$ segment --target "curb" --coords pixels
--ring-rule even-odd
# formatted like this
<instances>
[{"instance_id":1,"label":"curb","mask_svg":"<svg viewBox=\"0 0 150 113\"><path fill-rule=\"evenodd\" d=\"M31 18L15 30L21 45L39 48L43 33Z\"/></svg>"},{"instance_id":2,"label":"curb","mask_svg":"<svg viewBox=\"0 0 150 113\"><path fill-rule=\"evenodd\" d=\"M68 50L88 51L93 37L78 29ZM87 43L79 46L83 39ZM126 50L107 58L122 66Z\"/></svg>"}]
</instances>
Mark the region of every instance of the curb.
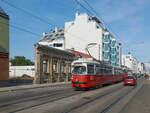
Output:
<instances>
[{"instance_id":1,"label":"curb","mask_svg":"<svg viewBox=\"0 0 150 113\"><path fill-rule=\"evenodd\" d=\"M33 89L39 88L52 87L60 86L64 85L62 86L71 84L71 82L62 82L60 83L56 83L42 84L36 84L30 85L16 86L8 87L0 88L0 92L4 92L15 91L20 90Z\"/></svg>"}]
</instances>

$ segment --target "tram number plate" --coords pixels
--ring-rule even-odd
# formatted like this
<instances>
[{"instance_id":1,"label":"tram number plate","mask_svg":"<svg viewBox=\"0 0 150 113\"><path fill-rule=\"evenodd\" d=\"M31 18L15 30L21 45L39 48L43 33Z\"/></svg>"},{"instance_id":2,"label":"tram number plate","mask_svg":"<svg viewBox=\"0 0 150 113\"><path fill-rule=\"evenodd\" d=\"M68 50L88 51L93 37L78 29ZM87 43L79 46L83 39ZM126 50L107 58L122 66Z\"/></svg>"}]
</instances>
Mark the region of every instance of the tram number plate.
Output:
<instances>
[{"instance_id":1,"label":"tram number plate","mask_svg":"<svg viewBox=\"0 0 150 113\"><path fill-rule=\"evenodd\" d=\"M79 87L79 85L75 84L75 87Z\"/></svg>"}]
</instances>

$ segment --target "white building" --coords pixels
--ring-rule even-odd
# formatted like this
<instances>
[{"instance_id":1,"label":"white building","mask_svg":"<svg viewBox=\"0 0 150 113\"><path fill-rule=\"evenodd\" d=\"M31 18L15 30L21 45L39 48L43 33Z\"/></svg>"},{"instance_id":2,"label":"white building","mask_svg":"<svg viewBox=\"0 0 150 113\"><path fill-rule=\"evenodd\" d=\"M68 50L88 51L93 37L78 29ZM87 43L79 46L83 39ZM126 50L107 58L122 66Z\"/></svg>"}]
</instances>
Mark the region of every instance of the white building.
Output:
<instances>
[{"instance_id":1,"label":"white building","mask_svg":"<svg viewBox=\"0 0 150 113\"><path fill-rule=\"evenodd\" d=\"M120 66L121 64L121 44L116 41L116 40L110 33L102 24L100 20L98 18L89 16L87 13L83 13L83 14L76 13L74 21L68 22L65 23L65 49L74 49L81 52L86 53L88 52L84 49L88 46L86 45L95 44L89 48L89 51L92 56L97 59L113 65L116 66L116 65Z\"/></svg>"},{"instance_id":2,"label":"white building","mask_svg":"<svg viewBox=\"0 0 150 113\"><path fill-rule=\"evenodd\" d=\"M145 63L146 71L146 73L150 75L150 62L146 62L148 63Z\"/></svg>"},{"instance_id":3,"label":"white building","mask_svg":"<svg viewBox=\"0 0 150 113\"><path fill-rule=\"evenodd\" d=\"M27 75L31 77L34 77L35 75L35 73L34 66L11 66L10 64L9 68L9 72L10 78L22 77L23 75Z\"/></svg>"},{"instance_id":4,"label":"white building","mask_svg":"<svg viewBox=\"0 0 150 113\"><path fill-rule=\"evenodd\" d=\"M127 67L133 71L133 72L137 73L138 63L137 59L130 54L125 55L124 53L122 56L122 65Z\"/></svg>"},{"instance_id":5,"label":"white building","mask_svg":"<svg viewBox=\"0 0 150 113\"><path fill-rule=\"evenodd\" d=\"M142 62L138 61L135 57L130 54L125 55L124 53L122 56L122 65L127 67L133 71L135 73L141 74L145 74L146 72L146 65Z\"/></svg>"},{"instance_id":6,"label":"white building","mask_svg":"<svg viewBox=\"0 0 150 113\"><path fill-rule=\"evenodd\" d=\"M144 63L140 62L138 62L138 73L142 74L146 73L146 67Z\"/></svg>"},{"instance_id":7,"label":"white building","mask_svg":"<svg viewBox=\"0 0 150 113\"><path fill-rule=\"evenodd\" d=\"M64 50L64 29L63 28L57 29L59 28L55 28L55 29L51 31L48 33L43 33L43 35L41 39L40 39L38 43L42 45L47 45L45 46L53 47L59 49Z\"/></svg>"}]
</instances>

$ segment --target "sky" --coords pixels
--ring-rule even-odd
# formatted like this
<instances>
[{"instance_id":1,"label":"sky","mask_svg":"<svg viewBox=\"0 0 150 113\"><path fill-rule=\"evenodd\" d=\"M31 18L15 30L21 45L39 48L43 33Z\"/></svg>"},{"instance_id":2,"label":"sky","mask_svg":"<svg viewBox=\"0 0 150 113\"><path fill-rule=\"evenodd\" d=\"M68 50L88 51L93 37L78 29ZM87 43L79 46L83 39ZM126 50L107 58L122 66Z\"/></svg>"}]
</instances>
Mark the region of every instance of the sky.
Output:
<instances>
[{"instance_id":1,"label":"sky","mask_svg":"<svg viewBox=\"0 0 150 113\"><path fill-rule=\"evenodd\" d=\"M10 17L10 58L13 58L15 56L24 56L28 59L34 60L34 44L38 42L43 32L48 32L55 27L64 27L64 23L70 21L74 20L77 4L74 0L0 0L0 5L3 9ZM150 44L149 46L150 40L150 27L149 29L150 23L150 0L86 0L94 9L98 13L96 14L104 23L104 24L108 29L115 37L118 41L122 43L122 53L127 55L128 51L140 61L145 62L150 62ZM8 3L16 7L18 7L26 11L31 13L33 15L29 15L22 11L8 5ZM79 0L87 9L91 11L87 4L85 4L84 0ZM22 29L25 29L31 32L26 32L22 30L16 29L11 26L16 26ZM81 7L79 7L79 12L82 13L88 12ZM40 20L32 16L36 15L45 20Z\"/></svg>"}]
</instances>

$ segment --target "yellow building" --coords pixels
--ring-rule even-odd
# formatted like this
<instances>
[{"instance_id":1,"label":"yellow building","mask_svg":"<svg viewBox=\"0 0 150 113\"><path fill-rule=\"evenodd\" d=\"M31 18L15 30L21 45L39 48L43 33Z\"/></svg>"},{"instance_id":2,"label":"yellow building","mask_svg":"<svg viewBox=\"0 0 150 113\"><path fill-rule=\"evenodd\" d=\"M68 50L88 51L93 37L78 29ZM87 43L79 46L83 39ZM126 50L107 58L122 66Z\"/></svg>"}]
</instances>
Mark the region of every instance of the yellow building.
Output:
<instances>
[{"instance_id":1,"label":"yellow building","mask_svg":"<svg viewBox=\"0 0 150 113\"><path fill-rule=\"evenodd\" d=\"M5 13L1 7L0 8L0 81L5 81L6 79L6 82L9 78L9 16Z\"/></svg>"}]
</instances>

